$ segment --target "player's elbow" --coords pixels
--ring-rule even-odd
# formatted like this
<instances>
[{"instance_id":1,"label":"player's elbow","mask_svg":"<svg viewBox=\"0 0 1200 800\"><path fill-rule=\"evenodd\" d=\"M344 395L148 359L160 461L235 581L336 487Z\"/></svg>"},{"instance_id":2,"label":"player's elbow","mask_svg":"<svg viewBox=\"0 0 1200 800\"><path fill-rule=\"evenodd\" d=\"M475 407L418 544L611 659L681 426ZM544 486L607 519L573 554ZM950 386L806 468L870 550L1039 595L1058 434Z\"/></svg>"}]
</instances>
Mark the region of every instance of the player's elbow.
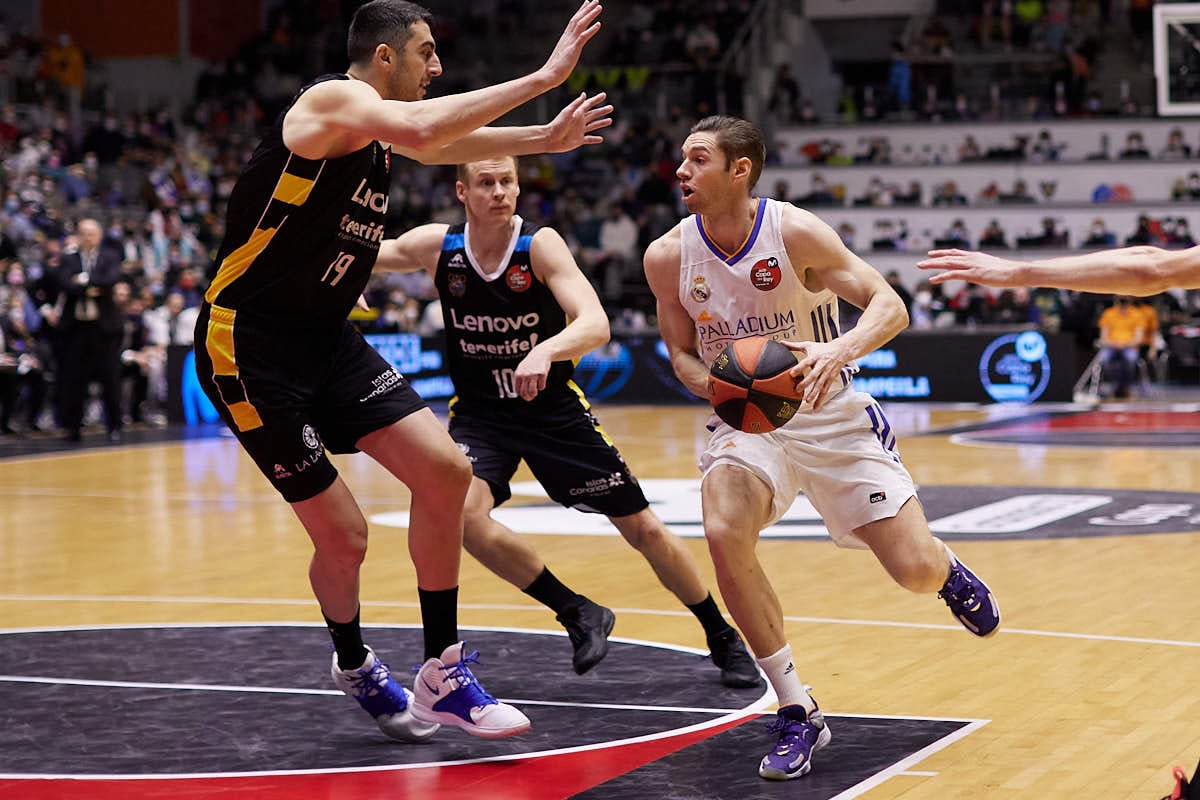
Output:
<instances>
[{"instance_id":1,"label":"player's elbow","mask_svg":"<svg viewBox=\"0 0 1200 800\"><path fill-rule=\"evenodd\" d=\"M887 318L891 323L892 335L896 335L907 328L910 320L908 310L900 296L893 291L889 291L875 296L884 298L884 304L887 310Z\"/></svg>"},{"instance_id":2,"label":"player's elbow","mask_svg":"<svg viewBox=\"0 0 1200 800\"><path fill-rule=\"evenodd\" d=\"M1159 293L1171 287L1178 253L1153 246L1143 245L1127 248L1124 261L1117 262L1120 270L1119 291L1133 295L1150 295Z\"/></svg>"},{"instance_id":3,"label":"player's elbow","mask_svg":"<svg viewBox=\"0 0 1200 800\"><path fill-rule=\"evenodd\" d=\"M427 124L417 124L406 127L403 139L398 143L405 147L414 151L421 163L432 163L425 160L432 157L443 145L442 137L435 126Z\"/></svg>"},{"instance_id":4,"label":"player's elbow","mask_svg":"<svg viewBox=\"0 0 1200 800\"><path fill-rule=\"evenodd\" d=\"M385 135L380 137L395 146L412 152L407 154L421 160L423 156L431 155L444 145L445 134L433 119L415 110L401 119L377 119L375 131L381 130ZM366 127L373 127L369 122Z\"/></svg>"}]
</instances>

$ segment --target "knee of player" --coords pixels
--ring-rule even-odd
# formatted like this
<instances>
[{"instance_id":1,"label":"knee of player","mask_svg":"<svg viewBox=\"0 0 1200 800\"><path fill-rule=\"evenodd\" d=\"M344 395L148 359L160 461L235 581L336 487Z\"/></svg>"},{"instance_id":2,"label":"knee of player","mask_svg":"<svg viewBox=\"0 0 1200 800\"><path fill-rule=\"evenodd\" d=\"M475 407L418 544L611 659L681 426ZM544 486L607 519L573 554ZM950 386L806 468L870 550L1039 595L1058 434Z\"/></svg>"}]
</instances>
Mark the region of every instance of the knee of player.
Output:
<instances>
[{"instance_id":1,"label":"knee of player","mask_svg":"<svg viewBox=\"0 0 1200 800\"><path fill-rule=\"evenodd\" d=\"M664 524L653 512L645 508L642 512L623 518L610 518L614 523L628 544L639 551L643 551L651 547L655 544L671 536Z\"/></svg>"},{"instance_id":2,"label":"knee of player","mask_svg":"<svg viewBox=\"0 0 1200 800\"><path fill-rule=\"evenodd\" d=\"M722 516L711 516L704 519L704 531L706 540L712 553L717 556L724 552L730 552L743 549L753 549L757 539L757 531L748 526L745 522Z\"/></svg>"},{"instance_id":3,"label":"knee of player","mask_svg":"<svg viewBox=\"0 0 1200 800\"><path fill-rule=\"evenodd\" d=\"M445 458L433 469L432 474L436 481L460 489L465 493L473 477L473 473L470 461L463 452L456 447L448 452Z\"/></svg>"},{"instance_id":4,"label":"knee of player","mask_svg":"<svg viewBox=\"0 0 1200 800\"><path fill-rule=\"evenodd\" d=\"M494 536L492 520L488 511L468 503L464 508L463 544L468 553L475 555L485 549L488 543Z\"/></svg>"},{"instance_id":5,"label":"knee of player","mask_svg":"<svg viewBox=\"0 0 1200 800\"><path fill-rule=\"evenodd\" d=\"M333 559L344 564L361 564L365 558L368 545L368 534L366 521L360 517L358 521L340 526L336 532L322 536L314 541L318 557Z\"/></svg>"}]
</instances>

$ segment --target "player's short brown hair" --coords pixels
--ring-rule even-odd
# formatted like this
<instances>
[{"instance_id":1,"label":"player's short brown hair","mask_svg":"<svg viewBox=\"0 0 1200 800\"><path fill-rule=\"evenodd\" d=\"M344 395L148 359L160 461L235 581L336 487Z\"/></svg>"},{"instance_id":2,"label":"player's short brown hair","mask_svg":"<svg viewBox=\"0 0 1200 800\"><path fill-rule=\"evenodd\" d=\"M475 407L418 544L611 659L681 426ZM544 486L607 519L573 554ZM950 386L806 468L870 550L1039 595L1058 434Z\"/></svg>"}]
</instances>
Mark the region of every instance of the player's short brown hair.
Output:
<instances>
[{"instance_id":1,"label":"player's short brown hair","mask_svg":"<svg viewBox=\"0 0 1200 800\"><path fill-rule=\"evenodd\" d=\"M379 44L386 44L399 51L403 50L411 35L411 26L417 22L432 23L433 15L427 8L406 0L371 0L358 8L352 17L347 40L347 53L351 64L359 64L369 61Z\"/></svg>"},{"instance_id":2,"label":"player's short brown hair","mask_svg":"<svg viewBox=\"0 0 1200 800\"><path fill-rule=\"evenodd\" d=\"M718 146L727 158L727 165L739 158L749 158L752 163L748 188L753 189L759 179L765 162L766 154L765 140L761 129L755 124L740 118L726 115L712 115L699 120L691 129L691 134L706 132L715 133Z\"/></svg>"}]
</instances>

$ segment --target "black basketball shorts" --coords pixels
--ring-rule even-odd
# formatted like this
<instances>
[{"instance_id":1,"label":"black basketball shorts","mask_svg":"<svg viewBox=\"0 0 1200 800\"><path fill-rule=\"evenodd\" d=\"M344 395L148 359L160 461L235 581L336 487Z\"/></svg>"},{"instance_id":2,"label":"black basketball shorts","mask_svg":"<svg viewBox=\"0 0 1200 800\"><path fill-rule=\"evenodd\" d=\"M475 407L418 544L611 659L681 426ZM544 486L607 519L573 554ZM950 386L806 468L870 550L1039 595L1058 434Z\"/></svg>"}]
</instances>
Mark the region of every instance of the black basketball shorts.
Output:
<instances>
[{"instance_id":1,"label":"black basketball shorts","mask_svg":"<svg viewBox=\"0 0 1200 800\"><path fill-rule=\"evenodd\" d=\"M510 482L522 459L552 500L564 506L583 511L617 517L636 513L648 507L648 502L624 459L581 400L571 398L552 414L486 416L452 410L448 431L471 461L474 474L488 483L497 507L511 497Z\"/></svg>"},{"instance_id":2,"label":"black basketball shorts","mask_svg":"<svg viewBox=\"0 0 1200 800\"><path fill-rule=\"evenodd\" d=\"M356 452L358 440L426 406L404 377L382 358L347 320L315 330L251 321L231 310L204 305L197 324L196 367L200 384L239 441L267 478L289 504L310 499L329 487L338 475L327 454Z\"/></svg>"}]
</instances>

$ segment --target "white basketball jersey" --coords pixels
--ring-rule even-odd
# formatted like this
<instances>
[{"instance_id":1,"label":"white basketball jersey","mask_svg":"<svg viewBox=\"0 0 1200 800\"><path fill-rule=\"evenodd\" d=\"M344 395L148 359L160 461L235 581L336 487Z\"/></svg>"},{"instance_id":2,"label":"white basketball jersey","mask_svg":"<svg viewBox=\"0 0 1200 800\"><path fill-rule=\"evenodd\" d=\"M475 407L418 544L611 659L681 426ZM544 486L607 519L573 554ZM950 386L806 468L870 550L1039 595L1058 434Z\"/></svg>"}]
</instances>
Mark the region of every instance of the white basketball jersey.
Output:
<instances>
[{"instance_id":1,"label":"white basketball jersey","mask_svg":"<svg viewBox=\"0 0 1200 800\"><path fill-rule=\"evenodd\" d=\"M700 356L707 366L733 340L753 336L767 336L776 340L813 341L826 342L840 336L837 295L827 289L815 293L804 287L789 258L782 236L782 218L784 203L763 197L758 203L754 224L746 239L735 253L727 253L705 233L702 217L693 214L681 223L680 301L696 323ZM844 387L857 367L853 362L842 371Z\"/></svg>"}]
</instances>

